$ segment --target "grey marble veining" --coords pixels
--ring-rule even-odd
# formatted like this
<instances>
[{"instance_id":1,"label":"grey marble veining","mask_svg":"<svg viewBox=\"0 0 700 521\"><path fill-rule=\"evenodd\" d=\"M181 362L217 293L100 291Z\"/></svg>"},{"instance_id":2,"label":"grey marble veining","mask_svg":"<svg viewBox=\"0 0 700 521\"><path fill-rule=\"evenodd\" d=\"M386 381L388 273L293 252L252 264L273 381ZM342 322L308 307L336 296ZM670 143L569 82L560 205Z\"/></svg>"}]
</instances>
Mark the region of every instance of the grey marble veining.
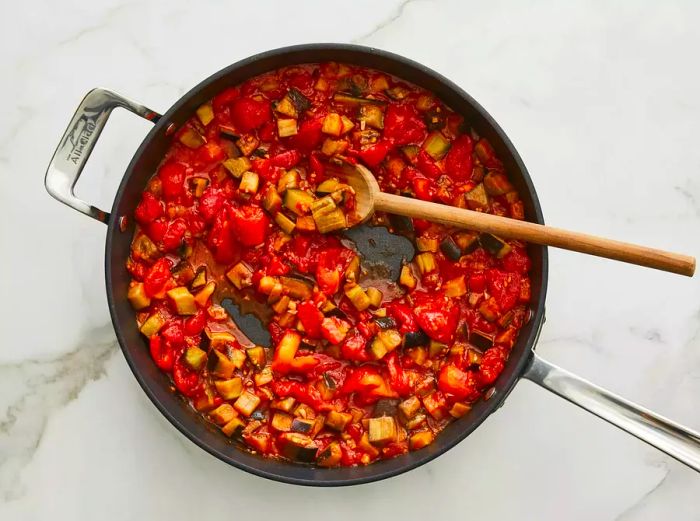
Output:
<instances>
[{"instance_id":1,"label":"grey marble veining","mask_svg":"<svg viewBox=\"0 0 700 521\"><path fill-rule=\"evenodd\" d=\"M287 486L252 477L216 461L180 436L147 401L119 353L107 313L103 277L104 227L54 202L43 190L43 173L54 147L80 98L93 86L106 86L162 111L198 81L229 63L272 47L312 41L348 41L385 48L424 63L461 85L490 111L511 138L532 174L548 223L698 255L700 251L700 149L698 145L700 74L697 67L699 5L694 2L468 2L441 0L282 3L278 2L55 2L32 0L16 5L0 21L0 89L4 102L0 107L0 243L4 249L0 293L0 519L191 519L226 515L353 519L363 517L612 520L700 520L700 476L669 458L527 382L520 383L501 410L458 447L425 467L382 483L337 490L317 490ZM693 280L552 250L547 319L537 351L550 360L695 429L700 429L700 284ZM77 188L81 197L107 209L121 174L149 126L124 114L114 114Z\"/></svg>"}]
</instances>

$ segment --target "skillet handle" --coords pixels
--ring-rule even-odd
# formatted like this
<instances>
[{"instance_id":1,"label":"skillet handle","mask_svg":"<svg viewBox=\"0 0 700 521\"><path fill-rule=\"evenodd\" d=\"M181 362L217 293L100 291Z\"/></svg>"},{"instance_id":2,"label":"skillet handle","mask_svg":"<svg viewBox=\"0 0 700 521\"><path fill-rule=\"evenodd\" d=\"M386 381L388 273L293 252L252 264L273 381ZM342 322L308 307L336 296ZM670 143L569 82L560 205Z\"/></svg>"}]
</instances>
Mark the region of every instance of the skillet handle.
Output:
<instances>
[{"instance_id":1,"label":"skillet handle","mask_svg":"<svg viewBox=\"0 0 700 521\"><path fill-rule=\"evenodd\" d=\"M144 106L127 99L111 91L96 87L84 97L69 124L53 156L46 172L45 187L52 197L82 213L106 224L109 219L109 213L95 207L75 196L74 187L113 109L120 106L154 123L160 119L160 115Z\"/></svg>"},{"instance_id":2,"label":"skillet handle","mask_svg":"<svg viewBox=\"0 0 700 521\"><path fill-rule=\"evenodd\" d=\"M695 470L700 472L700 434L658 415L647 409L624 399L561 368L542 359L536 353L534 355L523 376L541 386L635 436Z\"/></svg>"}]
</instances>

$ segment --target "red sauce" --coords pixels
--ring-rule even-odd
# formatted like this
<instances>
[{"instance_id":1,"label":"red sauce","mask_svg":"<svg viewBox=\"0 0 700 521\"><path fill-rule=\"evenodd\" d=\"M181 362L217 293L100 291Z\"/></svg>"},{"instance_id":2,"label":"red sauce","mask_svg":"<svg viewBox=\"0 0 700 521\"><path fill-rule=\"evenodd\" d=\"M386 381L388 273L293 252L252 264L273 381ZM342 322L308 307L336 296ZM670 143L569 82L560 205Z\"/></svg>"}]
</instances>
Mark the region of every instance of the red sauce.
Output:
<instances>
[{"instance_id":1,"label":"red sauce","mask_svg":"<svg viewBox=\"0 0 700 521\"><path fill-rule=\"evenodd\" d=\"M384 280L362 270L362 258L337 231L318 233L325 219L316 213L321 198L339 212L341 227L354 205L353 192L332 177L332 162L338 158L362 163L373 171L383 191L524 219L523 205L490 144L470 130L466 122L427 91L377 71L334 63L283 68L222 91L174 134L172 146L146 188L134 216L138 224L127 265L132 277L129 296L157 367L171 375L176 389L228 436L240 438L250 449L266 456L330 466L366 464L427 446L450 421L468 413L472 404L483 397L497 379L528 315L530 262L523 243L448 228L423 221L399 220L376 214L374 224L386 226L415 240L417 255L403 270L399 281ZM256 311L265 321L273 341L269 347L248 343L219 303L228 296Z\"/></svg>"}]
</instances>

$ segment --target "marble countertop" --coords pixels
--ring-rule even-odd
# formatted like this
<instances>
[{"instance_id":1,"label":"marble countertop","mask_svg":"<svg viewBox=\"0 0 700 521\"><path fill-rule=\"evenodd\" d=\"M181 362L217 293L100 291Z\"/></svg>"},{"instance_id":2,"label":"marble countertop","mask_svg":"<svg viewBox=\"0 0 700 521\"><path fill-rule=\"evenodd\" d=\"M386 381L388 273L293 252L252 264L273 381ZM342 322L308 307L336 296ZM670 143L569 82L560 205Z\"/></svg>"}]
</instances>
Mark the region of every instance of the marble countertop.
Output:
<instances>
[{"instance_id":1,"label":"marble countertop","mask_svg":"<svg viewBox=\"0 0 700 521\"><path fill-rule=\"evenodd\" d=\"M328 490L283 485L245 474L209 456L178 433L157 411L136 383L119 350L108 315L103 280L104 227L49 198L42 185L45 168L57 142L80 99L91 87L106 86L162 112L197 82L226 65L260 51L289 44L320 41L354 42L390 50L424 63L457 82L489 110L511 138L529 168L549 223L697 255L700 251L699 75L697 65L699 4L688 2L470 2L437 0L314 2L151 2L27 0L0 21L1 116L0 121L0 238L4 251L0 289L0 520L150 519L191 520L233 515L237 518L339 519L373 518L432 519L605 520L700 519L700 476L667 456L530 383L520 382L504 406L462 444L426 466L378 484ZM695 429L700 429L700 281L552 250L547 318L537 351L545 358ZM123 171L149 126L123 111L113 115L76 191L101 208L108 208Z\"/></svg>"}]
</instances>

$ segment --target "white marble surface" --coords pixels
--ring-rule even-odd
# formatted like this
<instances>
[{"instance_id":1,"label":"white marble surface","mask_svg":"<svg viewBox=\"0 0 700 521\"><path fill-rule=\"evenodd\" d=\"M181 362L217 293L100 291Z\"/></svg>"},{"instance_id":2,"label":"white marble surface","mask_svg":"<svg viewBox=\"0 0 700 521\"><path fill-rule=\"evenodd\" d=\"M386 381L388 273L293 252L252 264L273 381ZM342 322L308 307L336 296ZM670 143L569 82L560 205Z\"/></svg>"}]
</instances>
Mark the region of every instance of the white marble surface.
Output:
<instances>
[{"instance_id":1,"label":"white marble surface","mask_svg":"<svg viewBox=\"0 0 700 521\"><path fill-rule=\"evenodd\" d=\"M426 519L611 520L700 519L700 476L672 459L527 382L520 383L503 408L462 444L429 465L382 483L343 489L319 490L282 485L245 474L210 457L172 429L141 392L118 349L107 312L103 278L104 227L53 201L43 190L43 172L62 130L86 90L105 85L162 112L192 85L222 67L258 51L289 44L318 41L354 42L389 49L427 64L460 84L487 108L508 133L528 165L550 223L700 255L700 119L698 58L700 5L696 2L484 2L436 1L192 2L92 2L32 0L14 3L0 20L0 178L0 241L3 250L0 313L0 519L10 520L278 518L295 519ZM696 429L700 429L700 281L572 254L552 251L547 321L538 350L547 358ZM78 188L79 195L107 209L124 168L149 125L123 112L111 120Z\"/></svg>"}]
</instances>

